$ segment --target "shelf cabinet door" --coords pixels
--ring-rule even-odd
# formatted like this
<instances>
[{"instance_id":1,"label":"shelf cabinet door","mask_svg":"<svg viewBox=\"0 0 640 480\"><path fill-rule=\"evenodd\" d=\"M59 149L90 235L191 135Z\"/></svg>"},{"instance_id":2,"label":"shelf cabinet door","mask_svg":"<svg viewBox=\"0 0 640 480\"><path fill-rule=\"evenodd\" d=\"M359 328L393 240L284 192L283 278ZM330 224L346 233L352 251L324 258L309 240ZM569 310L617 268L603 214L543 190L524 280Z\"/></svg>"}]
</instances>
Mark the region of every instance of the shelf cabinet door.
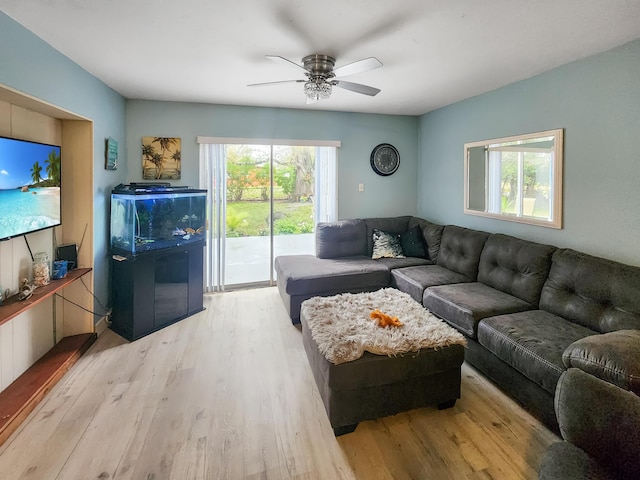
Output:
<instances>
[{"instance_id":1,"label":"shelf cabinet door","mask_svg":"<svg viewBox=\"0 0 640 480\"><path fill-rule=\"evenodd\" d=\"M189 287L189 252L187 249L162 255L155 256L154 296L155 302L155 327L159 328L176 319L186 317L188 313Z\"/></svg>"},{"instance_id":2,"label":"shelf cabinet door","mask_svg":"<svg viewBox=\"0 0 640 480\"><path fill-rule=\"evenodd\" d=\"M204 280L203 274L204 260L204 246L196 246L190 249L189 256L188 281L189 285L188 298L188 314L191 315L203 310L203 302Z\"/></svg>"}]
</instances>

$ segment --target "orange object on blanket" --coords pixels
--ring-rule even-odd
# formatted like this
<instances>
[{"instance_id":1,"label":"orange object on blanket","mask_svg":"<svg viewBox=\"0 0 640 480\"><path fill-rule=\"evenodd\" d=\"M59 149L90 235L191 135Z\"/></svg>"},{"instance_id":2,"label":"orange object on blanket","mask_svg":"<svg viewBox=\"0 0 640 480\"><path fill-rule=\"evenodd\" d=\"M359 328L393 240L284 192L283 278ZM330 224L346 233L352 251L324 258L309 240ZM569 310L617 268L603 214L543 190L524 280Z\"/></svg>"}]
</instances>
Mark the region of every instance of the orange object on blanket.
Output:
<instances>
[{"instance_id":1,"label":"orange object on blanket","mask_svg":"<svg viewBox=\"0 0 640 480\"><path fill-rule=\"evenodd\" d=\"M382 312L378 309L376 309L370 313L370 318L373 320L377 320L378 326L383 327L391 326L395 327L399 327L403 326L403 322L399 321L398 317L393 317Z\"/></svg>"}]
</instances>

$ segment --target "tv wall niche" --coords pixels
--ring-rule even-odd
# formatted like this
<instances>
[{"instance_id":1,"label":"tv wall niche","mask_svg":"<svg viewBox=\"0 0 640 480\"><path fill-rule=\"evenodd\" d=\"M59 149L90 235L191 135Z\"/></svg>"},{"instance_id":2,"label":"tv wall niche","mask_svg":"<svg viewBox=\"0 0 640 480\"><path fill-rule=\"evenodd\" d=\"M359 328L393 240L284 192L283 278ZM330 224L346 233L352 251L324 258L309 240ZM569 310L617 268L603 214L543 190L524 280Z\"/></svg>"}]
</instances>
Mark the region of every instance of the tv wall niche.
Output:
<instances>
[{"instance_id":1,"label":"tv wall niche","mask_svg":"<svg viewBox=\"0 0 640 480\"><path fill-rule=\"evenodd\" d=\"M48 162L50 150L46 146L52 146L55 155L59 146L61 184L59 188L60 206L58 226L26 234L32 253L47 252L50 259L54 258L54 231L56 244L78 243L85 237L79 252L79 266L93 269L93 188L90 180L93 176L93 121L54 106L0 84L0 136L45 145L44 160L38 157L38 165L42 167L39 183L26 178L27 188L35 193L20 192L27 196L41 198L40 188L48 188L43 181L56 176ZM0 392L4 390L65 337L95 332L94 318L92 314L56 296L41 302L0 326ZM31 254L22 235L0 242L0 282L3 292L7 289L13 294L18 292L21 278L31 278ZM62 292L65 297L90 311L94 311L94 300L90 292L94 291L94 275L92 270L79 281L64 288ZM29 161L29 175L35 161ZM10 171L3 165L0 170Z\"/></svg>"}]
</instances>

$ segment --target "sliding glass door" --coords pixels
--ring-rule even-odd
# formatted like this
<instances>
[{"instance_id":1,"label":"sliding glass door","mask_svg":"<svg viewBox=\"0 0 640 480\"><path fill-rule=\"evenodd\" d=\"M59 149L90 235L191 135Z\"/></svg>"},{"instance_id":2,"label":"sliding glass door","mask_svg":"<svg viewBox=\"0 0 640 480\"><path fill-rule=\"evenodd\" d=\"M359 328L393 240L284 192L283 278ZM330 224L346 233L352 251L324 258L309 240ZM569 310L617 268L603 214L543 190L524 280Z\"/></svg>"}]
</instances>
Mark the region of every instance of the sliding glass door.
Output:
<instances>
[{"instance_id":1,"label":"sliding glass door","mask_svg":"<svg viewBox=\"0 0 640 480\"><path fill-rule=\"evenodd\" d=\"M226 145L226 196L224 241L226 246L225 254L219 261L224 262L223 285L241 285L270 281L270 248L269 227L273 188L272 187L272 170L271 147L262 145Z\"/></svg>"},{"instance_id":2,"label":"sliding glass door","mask_svg":"<svg viewBox=\"0 0 640 480\"><path fill-rule=\"evenodd\" d=\"M207 251L207 286L209 291L259 284L274 284L273 260L280 254L315 253L315 226L318 221L329 221L335 219L335 170L336 148L324 146L238 143L214 144L201 142L201 186L208 189L210 216Z\"/></svg>"},{"instance_id":3,"label":"sliding glass door","mask_svg":"<svg viewBox=\"0 0 640 480\"><path fill-rule=\"evenodd\" d=\"M274 146L274 200L272 204L272 211L271 234L274 256L289 254L315 253L315 226L316 222L314 204L314 199L316 195L316 149L312 147L291 146Z\"/></svg>"}]
</instances>

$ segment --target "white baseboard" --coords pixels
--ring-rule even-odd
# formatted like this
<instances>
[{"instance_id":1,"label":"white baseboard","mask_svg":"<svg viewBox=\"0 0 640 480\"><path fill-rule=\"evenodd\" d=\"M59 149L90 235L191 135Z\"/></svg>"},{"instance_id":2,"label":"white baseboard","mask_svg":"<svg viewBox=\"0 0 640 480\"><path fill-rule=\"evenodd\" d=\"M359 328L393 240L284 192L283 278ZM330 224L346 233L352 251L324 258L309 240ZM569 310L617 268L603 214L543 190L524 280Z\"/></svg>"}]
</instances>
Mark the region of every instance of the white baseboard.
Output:
<instances>
[{"instance_id":1,"label":"white baseboard","mask_svg":"<svg viewBox=\"0 0 640 480\"><path fill-rule=\"evenodd\" d=\"M94 325L95 332L99 337L109 326L108 316L106 315L105 315Z\"/></svg>"}]
</instances>

